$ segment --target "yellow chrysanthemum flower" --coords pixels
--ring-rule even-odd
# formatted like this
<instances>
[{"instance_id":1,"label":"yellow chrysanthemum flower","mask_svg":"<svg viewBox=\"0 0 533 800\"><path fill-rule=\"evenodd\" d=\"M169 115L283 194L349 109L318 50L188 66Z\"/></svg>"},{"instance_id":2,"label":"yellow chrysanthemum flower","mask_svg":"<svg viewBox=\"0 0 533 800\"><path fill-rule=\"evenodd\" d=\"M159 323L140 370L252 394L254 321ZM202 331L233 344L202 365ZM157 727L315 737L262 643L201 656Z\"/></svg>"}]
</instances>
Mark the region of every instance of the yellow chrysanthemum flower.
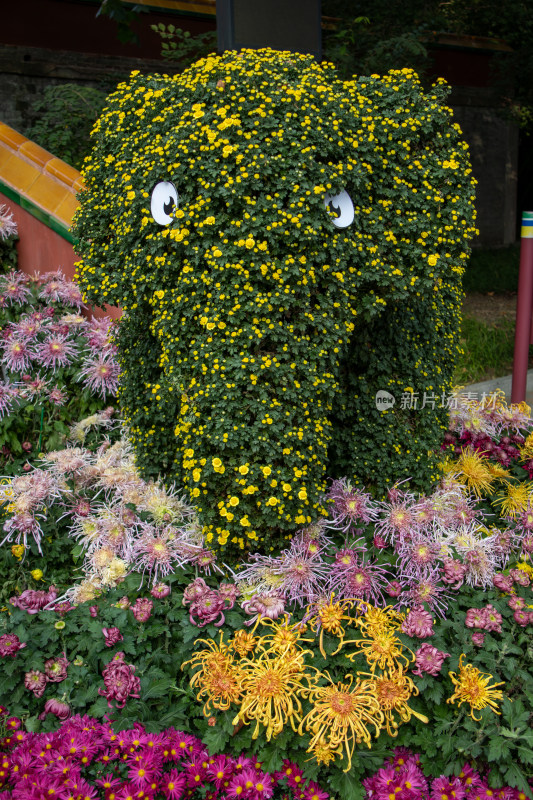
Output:
<instances>
[{"instance_id":1,"label":"yellow chrysanthemum flower","mask_svg":"<svg viewBox=\"0 0 533 800\"><path fill-rule=\"evenodd\" d=\"M307 697L315 680L315 675L307 671L303 661L304 652L292 648L280 653L263 651L256 660L242 659L239 666L242 670L241 684L243 697L238 714L233 720L233 724L256 722L252 737L256 740L260 731L260 725L264 726L267 741L281 733L285 725L289 723L295 732L301 720L302 707L301 698Z\"/></svg>"},{"instance_id":2,"label":"yellow chrysanthemum flower","mask_svg":"<svg viewBox=\"0 0 533 800\"><path fill-rule=\"evenodd\" d=\"M494 501L496 505L500 505L502 514L514 519L519 513L523 512L527 508L531 495L530 489L526 483L520 482L515 484L511 483L507 484L505 493L501 495Z\"/></svg>"},{"instance_id":3,"label":"yellow chrysanthemum flower","mask_svg":"<svg viewBox=\"0 0 533 800\"><path fill-rule=\"evenodd\" d=\"M473 450L464 449L456 461L444 463L444 470L446 474L453 474L457 481L464 485L478 497L485 493L491 495L495 478L490 469L487 460L484 456Z\"/></svg>"},{"instance_id":4,"label":"yellow chrysanthemum flower","mask_svg":"<svg viewBox=\"0 0 533 800\"><path fill-rule=\"evenodd\" d=\"M310 697L312 708L299 727L300 736L304 730L313 734L307 752L313 753L318 744L326 741L332 752L344 752L348 762L345 772L351 770L352 758L355 747L363 742L370 748L372 735L369 729L373 727L375 736L379 736L384 720L377 695L374 681L356 679L355 683L352 675L346 675L347 683L333 683L329 675L325 673L330 681L330 685L315 687L311 692Z\"/></svg>"},{"instance_id":5,"label":"yellow chrysanthemum flower","mask_svg":"<svg viewBox=\"0 0 533 800\"><path fill-rule=\"evenodd\" d=\"M495 687L504 685L504 681L489 685L493 677L490 673L483 673L471 664L462 665L464 654L461 654L459 662L459 673L448 672L455 688L454 694L445 702L450 703L458 702L459 707L464 701L470 705L470 715L474 721L480 721L482 717L476 717L474 711L489 707L496 713L500 715L496 701L502 699L503 692Z\"/></svg>"}]
</instances>

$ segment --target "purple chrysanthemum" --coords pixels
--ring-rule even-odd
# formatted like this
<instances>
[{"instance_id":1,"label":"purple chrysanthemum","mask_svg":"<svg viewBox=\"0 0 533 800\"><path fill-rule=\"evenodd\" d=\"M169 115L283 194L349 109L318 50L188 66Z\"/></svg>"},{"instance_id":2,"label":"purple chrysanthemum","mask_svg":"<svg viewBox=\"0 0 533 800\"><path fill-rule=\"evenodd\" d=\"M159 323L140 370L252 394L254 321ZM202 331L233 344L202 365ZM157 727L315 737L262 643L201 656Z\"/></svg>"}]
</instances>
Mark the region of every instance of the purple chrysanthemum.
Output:
<instances>
[{"instance_id":1,"label":"purple chrysanthemum","mask_svg":"<svg viewBox=\"0 0 533 800\"><path fill-rule=\"evenodd\" d=\"M39 362L45 367L52 368L68 366L77 354L77 346L64 335L52 335L47 338L40 344L36 347L36 355Z\"/></svg>"},{"instance_id":2,"label":"purple chrysanthemum","mask_svg":"<svg viewBox=\"0 0 533 800\"><path fill-rule=\"evenodd\" d=\"M433 571L424 577L409 581L406 589L399 598L399 606L422 606L425 602L433 612L438 614L444 618L448 602L450 598L445 589L439 582L439 571L436 567Z\"/></svg>"},{"instance_id":3,"label":"purple chrysanthemum","mask_svg":"<svg viewBox=\"0 0 533 800\"><path fill-rule=\"evenodd\" d=\"M118 363L112 354L104 353L91 358L84 359L78 379L93 393L99 393L105 399L106 395L110 395L115 396L117 393L120 368Z\"/></svg>"},{"instance_id":4,"label":"purple chrysanthemum","mask_svg":"<svg viewBox=\"0 0 533 800\"><path fill-rule=\"evenodd\" d=\"M333 481L326 498L333 501L333 505L329 509L331 517L328 526L346 533L351 527L361 523L367 523L375 521L377 517L377 510L372 501L371 496L359 489L353 488L348 478L341 478Z\"/></svg>"},{"instance_id":5,"label":"purple chrysanthemum","mask_svg":"<svg viewBox=\"0 0 533 800\"><path fill-rule=\"evenodd\" d=\"M370 602L374 605L382 606L386 605L384 594L392 576L384 566L360 556L350 548L345 548L337 552L334 563L330 569L326 590L327 594L335 592L338 599L359 599Z\"/></svg>"}]
</instances>

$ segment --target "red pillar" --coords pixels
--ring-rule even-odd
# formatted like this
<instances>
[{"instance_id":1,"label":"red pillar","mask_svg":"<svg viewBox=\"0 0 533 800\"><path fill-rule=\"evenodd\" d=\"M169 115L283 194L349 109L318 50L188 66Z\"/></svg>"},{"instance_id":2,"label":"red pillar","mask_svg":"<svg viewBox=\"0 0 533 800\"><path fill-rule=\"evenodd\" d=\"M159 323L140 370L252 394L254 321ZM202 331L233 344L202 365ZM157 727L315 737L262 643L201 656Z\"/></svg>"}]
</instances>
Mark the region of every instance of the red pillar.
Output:
<instances>
[{"instance_id":1,"label":"red pillar","mask_svg":"<svg viewBox=\"0 0 533 800\"><path fill-rule=\"evenodd\" d=\"M511 404L525 401L530 339L532 327L533 295L533 212L524 212L522 217L521 240L521 248L516 317L515 340L512 382Z\"/></svg>"}]
</instances>

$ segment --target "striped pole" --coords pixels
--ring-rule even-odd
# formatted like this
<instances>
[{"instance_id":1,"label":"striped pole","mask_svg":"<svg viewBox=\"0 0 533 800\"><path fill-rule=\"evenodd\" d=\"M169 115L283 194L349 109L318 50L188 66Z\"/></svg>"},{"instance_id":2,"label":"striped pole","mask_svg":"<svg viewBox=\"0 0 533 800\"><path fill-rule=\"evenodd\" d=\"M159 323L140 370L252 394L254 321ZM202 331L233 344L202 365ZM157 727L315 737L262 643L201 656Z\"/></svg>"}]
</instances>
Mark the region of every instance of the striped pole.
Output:
<instances>
[{"instance_id":1,"label":"striped pole","mask_svg":"<svg viewBox=\"0 0 533 800\"><path fill-rule=\"evenodd\" d=\"M522 216L520 265L519 273L513 368L511 402L517 403L525 401L531 328L532 328L533 294L533 212L524 212Z\"/></svg>"}]
</instances>

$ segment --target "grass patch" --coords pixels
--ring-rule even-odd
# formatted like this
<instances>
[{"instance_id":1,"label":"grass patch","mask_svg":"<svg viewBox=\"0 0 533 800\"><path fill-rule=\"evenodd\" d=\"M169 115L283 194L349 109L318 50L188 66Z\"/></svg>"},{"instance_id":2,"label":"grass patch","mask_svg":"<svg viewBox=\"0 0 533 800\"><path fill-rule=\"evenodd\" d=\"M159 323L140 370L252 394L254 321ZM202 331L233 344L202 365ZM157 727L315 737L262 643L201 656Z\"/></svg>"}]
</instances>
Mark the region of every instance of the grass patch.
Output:
<instances>
[{"instance_id":1,"label":"grass patch","mask_svg":"<svg viewBox=\"0 0 533 800\"><path fill-rule=\"evenodd\" d=\"M458 359L454 375L454 382L458 385L466 385L507 375L512 372L512 368L514 349L514 320L502 320L492 325L484 323L472 317L464 316L462 325L461 346L463 352Z\"/></svg>"},{"instance_id":2,"label":"grass patch","mask_svg":"<svg viewBox=\"0 0 533 800\"><path fill-rule=\"evenodd\" d=\"M509 246L489 250L481 249L474 249L469 260L463 279L463 288L465 292L493 292L497 294L517 291L520 255L520 242Z\"/></svg>"}]
</instances>

